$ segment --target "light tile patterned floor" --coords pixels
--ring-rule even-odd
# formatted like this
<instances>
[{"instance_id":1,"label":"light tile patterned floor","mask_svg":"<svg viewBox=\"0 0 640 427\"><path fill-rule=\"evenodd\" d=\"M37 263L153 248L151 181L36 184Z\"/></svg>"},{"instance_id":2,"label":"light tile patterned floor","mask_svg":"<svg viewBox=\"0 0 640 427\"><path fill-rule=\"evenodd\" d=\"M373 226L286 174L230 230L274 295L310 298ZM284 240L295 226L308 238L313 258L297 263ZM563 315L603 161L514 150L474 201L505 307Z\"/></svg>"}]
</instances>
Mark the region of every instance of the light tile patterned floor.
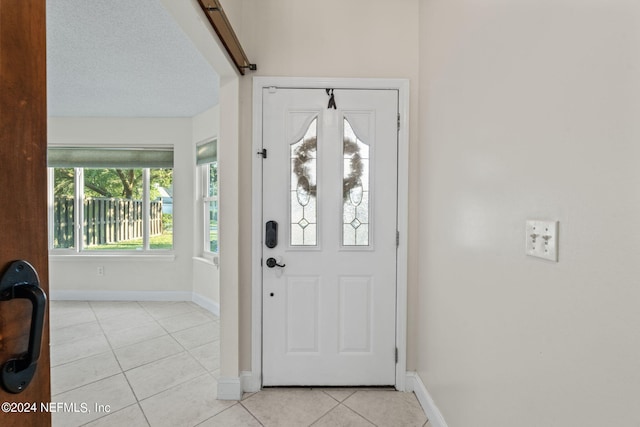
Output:
<instances>
[{"instance_id":1,"label":"light tile patterned floor","mask_svg":"<svg viewBox=\"0 0 640 427\"><path fill-rule=\"evenodd\" d=\"M113 302L51 301L51 357L52 401L75 405L53 415L53 427L91 426L214 427L288 426L323 426L429 426L426 417L413 393L400 393L392 390L329 388L302 389L298 388L276 388L245 395L241 402L216 400L217 380L219 373L219 325L218 318L195 304L188 302Z\"/></svg>"}]
</instances>

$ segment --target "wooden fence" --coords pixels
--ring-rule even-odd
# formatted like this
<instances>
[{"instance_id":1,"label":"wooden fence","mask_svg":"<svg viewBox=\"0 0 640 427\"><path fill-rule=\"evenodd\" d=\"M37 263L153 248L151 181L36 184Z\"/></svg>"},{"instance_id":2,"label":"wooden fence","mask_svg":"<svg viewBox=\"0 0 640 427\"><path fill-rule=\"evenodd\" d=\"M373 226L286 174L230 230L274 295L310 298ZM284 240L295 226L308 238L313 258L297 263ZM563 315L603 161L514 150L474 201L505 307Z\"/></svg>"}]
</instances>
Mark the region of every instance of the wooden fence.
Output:
<instances>
[{"instance_id":1,"label":"wooden fence","mask_svg":"<svg viewBox=\"0 0 640 427\"><path fill-rule=\"evenodd\" d=\"M84 213L84 220L83 225L85 246L99 245L143 238L143 202L138 200L111 198L86 198L83 203ZM54 247L72 247L74 243L74 198L62 196L54 199L53 219L54 231ZM162 214L162 201L155 201L150 203L150 236L159 235L163 233Z\"/></svg>"}]
</instances>

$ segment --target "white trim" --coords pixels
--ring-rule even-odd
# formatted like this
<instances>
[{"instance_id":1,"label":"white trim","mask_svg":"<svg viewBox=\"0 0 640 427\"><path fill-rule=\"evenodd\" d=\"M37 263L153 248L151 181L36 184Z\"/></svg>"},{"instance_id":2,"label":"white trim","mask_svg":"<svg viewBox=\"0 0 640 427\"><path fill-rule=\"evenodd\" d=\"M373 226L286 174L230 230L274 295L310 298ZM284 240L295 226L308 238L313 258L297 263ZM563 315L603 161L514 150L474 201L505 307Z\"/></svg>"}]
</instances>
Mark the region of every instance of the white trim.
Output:
<instances>
[{"instance_id":1,"label":"white trim","mask_svg":"<svg viewBox=\"0 0 640 427\"><path fill-rule=\"evenodd\" d=\"M192 297L191 301L195 303L204 308L213 314L219 317L220 315L220 307L219 303L209 298L207 298L199 294L194 292L192 293Z\"/></svg>"},{"instance_id":2,"label":"white trim","mask_svg":"<svg viewBox=\"0 0 640 427\"><path fill-rule=\"evenodd\" d=\"M400 128L398 132L398 211L397 224L400 237L397 253L397 269L396 278L397 282L396 299L396 347L398 351L398 361L396 365L396 390L405 391L407 336L407 301L408 271L408 242L409 202L409 99L410 88L408 80L399 80L397 89L399 93L398 104L398 110L401 120Z\"/></svg>"},{"instance_id":3,"label":"white trim","mask_svg":"<svg viewBox=\"0 0 640 427\"><path fill-rule=\"evenodd\" d=\"M218 382L217 395L217 400L234 400L239 401L242 397L242 390L240 378L221 378L216 382Z\"/></svg>"},{"instance_id":4,"label":"white trim","mask_svg":"<svg viewBox=\"0 0 640 427\"><path fill-rule=\"evenodd\" d=\"M143 186L143 204L142 208L143 224L143 251L147 251L150 250L150 238L151 228L150 221L151 223L150 213L150 168L142 168Z\"/></svg>"},{"instance_id":5,"label":"white trim","mask_svg":"<svg viewBox=\"0 0 640 427\"><path fill-rule=\"evenodd\" d=\"M200 263L210 266L218 267L220 265L216 262L218 257L218 254L208 253L212 256L202 256L192 257L193 260Z\"/></svg>"},{"instance_id":6,"label":"white trim","mask_svg":"<svg viewBox=\"0 0 640 427\"><path fill-rule=\"evenodd\" d=\"M397 254L396 344L398 351L398 362L396 366L396 389L402 391L406 389L407 295L408 265L408 197L409 133L409 79L334 78L253 77L253 132L252 197L252 363L252 374L261 384L262 372L262 277L261 257L262 253L262 159L254 154L262 149L262 89L270 87L305 88L382 89L399 90L398 109L401 116L401 125L398 135L398 230L400 234L400 243Z\"/></svg>"},{"instance_id":7,"label":"white trim","mask_svg":"<svg viewBox=\"0 0 640 427\"><path fill-rule=\"evenodd\" d=\"M429 421L429 425L435 427L448 427L446 421L437 407L433 399L427 390L419 375L415 372L406 372L406 391L414 392L426 415Z\"/></svg>"},{"instance_id":8,"label":"white trim","mask_svg":"<svg viewBox=\"0 0 640 427\"><path fill-rule=\"evenodd\" d=\"M161 250L161 253L152 253L158 250L152 250L142 253L139 251L117 251L117 253L112 252L108 254L92 252L88 252L78 253L74 251L68 251L64 249L55 249L49 251L49 261L58 262L76 262L80 260L87 261L132 261L137 263L142 261L159 262L175 261L175 253Z\"/></svg>"},{"instance_id":9,"label":"white trim","mask_svg":"<svg viewBox=\"0 0 640 427\"><path fill-rule=\"evenodd\" d=\"M261 387L261 382L259 377L255 375L250 371L242 371L240 375L240 380L243 392L256 392L260 391Z\"/></svg>"},{"instance_id":10,"label":"white trim","mask_svg":"<svg viewBox=\"0 0 640 427\"><path fill-rule=\"evenodd\" d=\"M48 230L54 230L54 202L55 198L54 191L54 183L55 179L54 170L55 169L47 167L47 187L48 215L47 219L48 223ZM48 241L48 248L50 249L54 247L54 233L47 231ZM75 174L74 176L74 182L75 180Z\"/></svg>"},{"instance_id":11,"label":"white trim","mask_svg":"<svg viewBox=\"0 0 640 427\"><path fill-rule=\"evenodd\" d=\"M74 238L75 242L74 247L72 250L77 253L79 252L83 252L84 246L84 233L83 226L85 217L84 214L84 168L74 168L74 209L77 214L74 222L75 234ZM51 185L55 185L54 181Z\"/></svg>"},{"instance_id":12,"label":"white trim","mask_svg":"<svg viewBox=\"0 0 640 427\"><path fill-rule=\"evenodd\" d=\"M262 230L264 222L262 215L262 190L263 158L256 153L262 150L262 89L269 83L256 76L253 80L253 143L252 150L253 156L252 175L252 279L251 338L252 342L251 351L251 368L253 373L258 379L261 389L262 379L262 243L263 235Z\"/></svg>"},{"instance_id":13,"label":"white trim","mask_svg":"<svg viewBox=\"0 0 640 427\"><path fill-rule=\"evenodd\" d=\"M92 291L72 290L50 290L49 297L52 300L97 301L192 301L192 293L181 291L100 291L96 290Z\"/></svg>"}]
</instances>

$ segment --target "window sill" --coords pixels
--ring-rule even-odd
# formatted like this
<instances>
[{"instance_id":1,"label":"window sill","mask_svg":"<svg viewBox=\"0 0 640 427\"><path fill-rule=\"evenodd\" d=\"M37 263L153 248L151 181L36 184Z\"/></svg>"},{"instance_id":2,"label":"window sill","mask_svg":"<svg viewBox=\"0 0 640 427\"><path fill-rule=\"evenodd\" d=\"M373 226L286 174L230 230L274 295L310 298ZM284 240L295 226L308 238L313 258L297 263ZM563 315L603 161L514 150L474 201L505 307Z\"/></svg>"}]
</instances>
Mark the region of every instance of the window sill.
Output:
<instances>
[{"instance_id":1,"label":"window sill","mask_svg":"<svg viewBox=\"0 0 640 427\"><path fill-rule=\"evenodd\" d=\"M193 260L204 264L217 267L219 266L219 261L218 263L219 258L217 253L213 254L214 253L210 254L206 254L199 256L193 257Z\"/></svg>"},{"instance_id":2,"label":"window sill","mask_svg":"<svg viewBox=\"0 0 640 427\"><path fill-rule=\"evenodd\" d=\"M75 252L66 254L62 253L49 252L49 261L62 261L99 260L103 261L107 260L114 261L129 261L133 262L146 261L161 261L163 262L175 260L175 254L172 252L166 252L159 254L144 252L146 253L134 252L123 252L104 254L106 253L77 253Z\"/></svg>"}]
</instances>

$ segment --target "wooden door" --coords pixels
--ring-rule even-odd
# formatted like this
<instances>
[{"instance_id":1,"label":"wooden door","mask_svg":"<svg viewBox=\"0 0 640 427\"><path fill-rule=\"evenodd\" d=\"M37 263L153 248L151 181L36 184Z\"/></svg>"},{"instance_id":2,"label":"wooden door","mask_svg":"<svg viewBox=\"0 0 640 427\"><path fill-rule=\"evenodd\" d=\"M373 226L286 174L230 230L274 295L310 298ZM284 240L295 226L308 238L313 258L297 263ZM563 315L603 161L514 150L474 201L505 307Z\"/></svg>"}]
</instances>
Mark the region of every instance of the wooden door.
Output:
<instances>
[{"instance_id":1,"label":"wooden door","mask_svg":"<svg viewBox=\"0 0 640 427\"><path fill-rule=\"evenodd\" d=\"M324 89L267 88L263 90L263 145L268 155L263 161L263 219L278 224L277 233L265 231L263 253L263 382L265 386L358 385L395 385L397 178L397 137L398 92L394 90L361 90L335 89L336 109L327 109L328 98ZM266 234L278 235L277 244Z\"/></svg>"},{"instance_id":2,"label":"wooden door","mask_svg":"<svg viewBox=\"0 0 640 427\"><path fill-rule=\"evenodd\" d=\"M21 259L30 262L38 273L42 289L48 294L47 202L46 157L47 134L46 129L46 65L45 0L0 0L0 273L5 272L12 261ZM40 402L50 402L48 310L46 311L40 356L34 378L23 392L15 395L0 388L0 404L15 401L15 405L3 405L0 414L0 426L45 426L50 424L50 413L42 410ZM16 299L9 301L0 301L0 364L27 351L31 318L31 304L25 299ZM25 403L36 404L25 408Z\"/></svg>"}]
</instances>

